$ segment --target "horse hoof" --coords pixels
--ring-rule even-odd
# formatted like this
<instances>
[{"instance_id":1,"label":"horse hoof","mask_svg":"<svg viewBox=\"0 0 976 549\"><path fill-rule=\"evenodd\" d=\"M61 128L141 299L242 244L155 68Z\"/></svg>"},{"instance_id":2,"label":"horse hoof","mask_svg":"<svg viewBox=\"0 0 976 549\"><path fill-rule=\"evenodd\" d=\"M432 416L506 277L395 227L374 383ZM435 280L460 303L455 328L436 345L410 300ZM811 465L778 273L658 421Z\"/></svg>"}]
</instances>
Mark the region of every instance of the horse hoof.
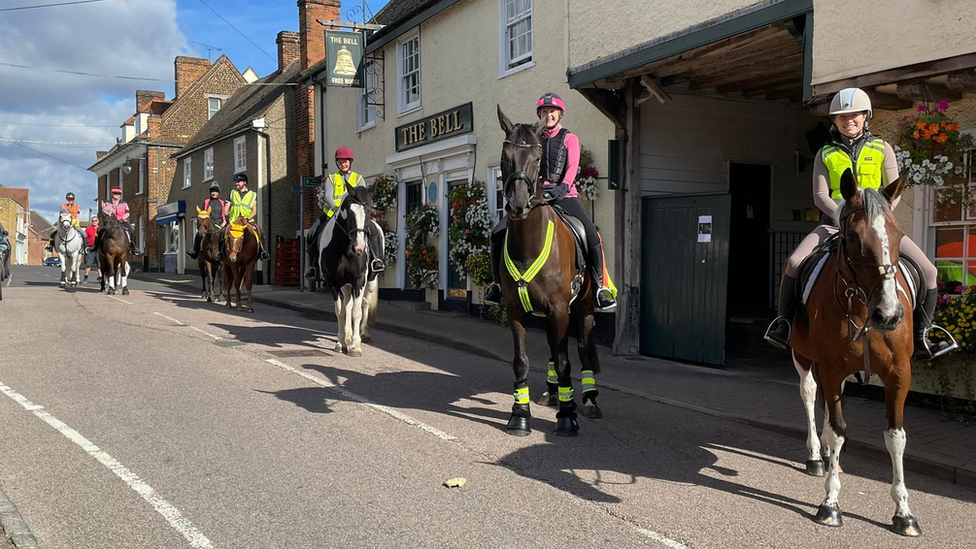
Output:
<instances>
[{"instance_id":1,"label":"horse hoof","mask_svg":"<svg viewBox=\"0 0 976 549\"><path fill-rule=\"evenodd\" d=\"M370 336L365 336L361 338L362 343L366 343L368 344L372 343L372 340Z\"/></svg>"},{"instance_id":2,"label":"horse hoof","mask_svg":"<svg viewBox=\"0 0 976 549\"><path fill-rule=\"evenodd\" d=\"M356 357L358 358L363 356L362 350L360 349L352 349L348 351L348 356L352 357Z\"/></svg>"},{"instance_id":3,"label":"horse hoof","mask_svg":"<svg viewBox=\"0 0 976 549\"><path fill-rule=\"evenodd\" d=\"M334 352L340 353L344 352L344 349L342 343L338 342L337 342L334 347Z\"/></svg>"},{"instance_id":4,"label":"horse hoof","mask_svg":"<svg viewBox=\"0 0 976 549\"><path fill-rule=\"evenodd\" d=\"M579 428L577 420L572 417L564 417L560 418L557 418L557 425L554 434L558 436L567 437L577 436Z\"/></svg>"},{"instance_id":5,"label":"horse hoof","mask_svg":"<svg viewBox=\"0 0 976 549\"><path fill-rule=\"evenodd\" d=\"M599 406L594 403L585 403L581 412L581 415L590 419L599 419L603 418L603 413Z\"/></svg>"},{"instance_id":6,"label":"horse hoof","mask_svg":"<svg viewBox=\"0 0 976 549\"><path fill-rule=\"evenodd\" d=\"M506 427L508 433L513 436L520 436L518 437L528 436L531 432L530 421L530 417L512 415Z\"/></svg>"},{"instance_id":7,"label":"horse hoof","mask_svg":"<svg viewBox=\"0 0 976 549\"><path fill-rule=\"evenodd\" d=\"M61 281L63 282L59 282L59 287L63 287L62 288L66 286L65 282Z\"/></svg>"},{"instance_id":8,"label":"horse hoof","mask_svg":"<svg viewBox=\"0 0 976 549\"><path fill-rule=\"evenodd\" d=\"M129 295L129 291L127 287L124 287L122 290L122 295Z\"/></svg>"},{"instance_id":9,"label":"horse hoof","mask_svg":"<svg viewBox=\"0 0 976 549\"><path fill-rule=\"evenodd\" d=\"M246 310L250 313L254 313L254 311L253 307L250 307Z\"/></svg>"},{"instance_id":10,"label":"horse hoof","mask_svg":"<svg viewBox=\"0 0 976 549\"><path fill-rule=\"evenodd\" d=\"M821 504L814 519L817 523L831 527L841 527L843 524L842 514L838 505L831 505Z\"/></svg>"},{"instance_id":11,"label":"horse hoof","mask_svg":"<svg viewBox=\"0 0 976 549\"><path fill-rule=\"evenodd\" d=\"M823 460L808 460L806 463L806 473L811 476L820 477L825 477L825 468Z\"/></svg>"},{"instance_id":12,"label":"horse hoof","mask_svg":"<svg viewBox=\"0 0 976 549\"><path fill-rule=\"evenodd\" d=\"M547 390L540 397L537 401L538 405L549 407L558 407L558 397L553 393Z\"/></svg>"},{"instance_id":13,"label":"horse hoof","mask_svg":"<svg viewBox=\"0 0 976 549\"><path fill-rule=\"evenodd\" d=\"M908 537L917 537L922 535L919 524L913 516L902 517L897 515L893 517L892 530L896 533Z\"/></svg>"},{"instance_id":14,"label":"horse hoof","mask_svg":"<svg viewBox=\"0 0 976 549\"><path fill-rule=\"evenodd\" d=\"M106 293L108 294L106 295L115 295L116 292L115 292L114 288L109 288Z\"/></svg>"}]
</instances>

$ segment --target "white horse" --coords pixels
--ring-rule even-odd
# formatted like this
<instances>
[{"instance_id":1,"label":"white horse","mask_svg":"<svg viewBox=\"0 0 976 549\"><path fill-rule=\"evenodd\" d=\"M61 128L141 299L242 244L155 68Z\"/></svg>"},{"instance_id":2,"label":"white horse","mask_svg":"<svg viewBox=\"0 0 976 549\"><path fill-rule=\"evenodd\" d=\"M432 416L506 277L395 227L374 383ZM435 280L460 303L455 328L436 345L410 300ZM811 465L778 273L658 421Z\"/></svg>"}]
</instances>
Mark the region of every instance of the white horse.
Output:
<instances>
[{"instance_id":1,"label":"white horse","mask_svg":"<svg viewBox=\"0 0 976 549\"><path fill-rule=\"evenodd\" d=\"M85 237L75 227L70 214L66 211L62 210L59 214L55 243L55 247L62 259L61 264L61 270L60 287L76 287L79 282L79 270L82 252L85 245Z\"/></svg>"}]
</instances>

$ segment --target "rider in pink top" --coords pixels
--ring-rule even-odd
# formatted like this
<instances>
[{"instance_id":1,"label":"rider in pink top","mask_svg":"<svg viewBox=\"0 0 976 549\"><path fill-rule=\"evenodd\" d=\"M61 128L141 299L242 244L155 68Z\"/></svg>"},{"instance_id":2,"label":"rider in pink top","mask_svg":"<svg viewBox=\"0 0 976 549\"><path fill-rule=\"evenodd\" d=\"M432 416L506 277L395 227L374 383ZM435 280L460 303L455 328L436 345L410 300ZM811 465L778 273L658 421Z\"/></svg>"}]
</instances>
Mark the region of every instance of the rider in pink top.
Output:
<instances>
[{"instance_id":1,"label":"rider in pink top","mask_svg":"<svg viewBox=\"0 0 976 549\"><path fill-rule=\"evenodd\" d=\"M570 188L564 197L568 198L578 198L579 194L575 186L575 177L579 170L580 156L580 146L578 137L566 129L562 142L563 147L566 151L566 167L564 175L561 181L553 183L546 179L547 173L543 172L541 176L543 179L543 185L547 188L561 182ZM562 132L563 128L558 121L552 128L546 128L543 132L543 140L546 144L552 139Z\"/></svg>"},{"instance_id":2,"label":"rider in pink top","mask_svg":"<svg viewBox=\"0 0 976 549\"><path fill-rule=\"evenodd\" d=\"M111 188L111 197L110 201L105 203L105 208L114 210L116 218L121 222L123 228L126 232L129 239L129 253L133 255L141 255L142 251L137 249L135 245L133 230L129 222L130 213L128 205L122 199L122 189L118 187ZM96 238L96 249L101 238Z\"/></svg>"}]
</instances>

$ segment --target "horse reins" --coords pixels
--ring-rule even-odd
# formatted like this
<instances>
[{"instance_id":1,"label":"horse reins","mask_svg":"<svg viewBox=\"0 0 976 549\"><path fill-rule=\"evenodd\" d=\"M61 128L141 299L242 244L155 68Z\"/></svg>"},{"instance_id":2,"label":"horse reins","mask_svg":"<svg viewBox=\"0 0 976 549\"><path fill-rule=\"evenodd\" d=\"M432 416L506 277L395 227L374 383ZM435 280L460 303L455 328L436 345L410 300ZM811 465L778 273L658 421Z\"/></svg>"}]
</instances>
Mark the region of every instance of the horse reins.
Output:
<instances>
[{"instance_id":1,"label":"horse reins","mask_svg":"<svg viewBox=\"0 0 976 549\"><path fill-rule=\"evenodd\" d=\"M520 180L525 181L530 188L530 193L531 197L529 203L531 209L545 203L543 200L539 200L536 196L535 187L536 183L531 180L527 175L524 170L515 170L505 178L503 185L507 187L509 183ZM529 149L537 147L541 149L543 144L539 143L515 142L507 139L502 142L519 148ZM541 169L541 155L537 164Z\"/></svg>"}]
</instances>

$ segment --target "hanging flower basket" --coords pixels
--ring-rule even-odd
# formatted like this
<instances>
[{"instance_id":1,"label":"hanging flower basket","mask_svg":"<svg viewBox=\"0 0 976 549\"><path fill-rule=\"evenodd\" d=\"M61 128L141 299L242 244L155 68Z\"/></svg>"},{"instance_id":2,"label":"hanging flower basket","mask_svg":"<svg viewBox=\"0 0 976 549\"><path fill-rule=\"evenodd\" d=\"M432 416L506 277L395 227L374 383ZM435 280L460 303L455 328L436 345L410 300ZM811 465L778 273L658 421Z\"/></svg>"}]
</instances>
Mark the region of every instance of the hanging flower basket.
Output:
<instances>
[{"instance_id":1,"label":"hanging flower basket","mask_svg":"<svg viewBox=\"0 0 976 549\"><path fill-rule=\"evenodd\" d=\"M450 214L449 233L451 248L449 252L449 258L460 274L471 277L475 284L484 285L491 281L490 260L482 261L483 256L489 256L490 233L492 228L492 222L488 205L485 184L475 179L470 185L460 185L451 189L449 199L452 205ZM488 270L486 277L483 266L487 262Z\"/></svg>"},{"instance_id":2,"label":"hanging flower basket","mask_svg":"<svg viewBox=\"0 0 976 549\"><path fill-rule=\"evenodd\" d=\"M933 107L926 103L919 104L914 115L902 117L898 125L900 142L895 149L900 173L908 177L907 186L923 185L940 189L940 194L945 198L956 199L967 205L972 201L963 161L966 153L974 147L974 141L971 135L962 133L959 125L948 112L950 105L946 99Z\"/></svg>"}]
</instances>

